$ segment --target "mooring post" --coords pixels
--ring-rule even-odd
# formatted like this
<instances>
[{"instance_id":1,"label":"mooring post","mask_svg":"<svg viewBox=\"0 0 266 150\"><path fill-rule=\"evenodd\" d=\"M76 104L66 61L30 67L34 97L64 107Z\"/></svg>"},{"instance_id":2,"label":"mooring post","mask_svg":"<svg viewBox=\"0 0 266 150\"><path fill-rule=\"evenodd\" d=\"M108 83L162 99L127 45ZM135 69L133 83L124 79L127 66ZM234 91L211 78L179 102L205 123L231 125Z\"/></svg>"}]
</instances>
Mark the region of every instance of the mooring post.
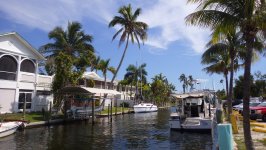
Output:
<instances>
[{"instance_id":1,"label":"mooring post","mask_svg":"<svg viewBox=\"0 0 266 150\"><path fill-rule=\"evenodd\" d=\"M114 98L115 102L115 115L117 115L117 100L118 99Z\"/></svg>"},{"instance_id":2,"label":"mooring post","mask_svg":"<svg viewBox=\"0 0 266 150\"><path fill-rule=\"evenodd\" d=\"M112 104L113 106L112 101L114 99L111 99L111 117L110 115L111 119L111 123L112 121L112 106L113 108Z\"/></svg>"},{"instance_id":3,"label":"mooring post","mask_svg":"<svg viewBox=\"0 0 266 150\"><path fill-rule=\"evenodd\" d=\"M94 110L95 112L94 108L95 106L94 99L94 94L92 97L92 125L94 125L95 114Z\"/></svg>"},{"instance_id":4,"label":"mooring post","mask_svg":"<svg viewBox=\"0 0 266 150\"><path fill-rule=\"evenodd\" d=\"M124 116L124 101L122 104L122 113Z\"/></svg>"},{"instance_id":5,"label":"mooring post","mask_svg":"<svg viewBox=\"0 0 266 150\"><path fill-rule=\"evenodd\" d=\"M110 116L110 104L108 104L108 120Z\"/></svg>"},{"instance_id":6,"label":"mooring post","mask_svg":"<svg viewBox=\"0 0 266 150\"><path fill-rule=\"evenodd\" d=\"M218 124L218 138L219 150L233 150L233 141L232 128L231 124Z\"/></svg>"}]
</instances>

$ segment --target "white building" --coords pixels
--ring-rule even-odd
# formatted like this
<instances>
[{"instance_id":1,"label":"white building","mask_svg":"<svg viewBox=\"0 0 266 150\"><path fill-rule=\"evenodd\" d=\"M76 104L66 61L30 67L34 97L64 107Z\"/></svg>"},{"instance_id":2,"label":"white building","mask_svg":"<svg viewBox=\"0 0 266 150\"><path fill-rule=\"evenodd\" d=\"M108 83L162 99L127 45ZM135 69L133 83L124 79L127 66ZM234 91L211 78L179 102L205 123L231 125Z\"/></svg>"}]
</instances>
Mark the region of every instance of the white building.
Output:
<instances>
[{"instance_id":1,"label":"white building","mask_svg":"<svg viewBox=\"0 0 266 150\"><path fill-rule=\"evenodd\" d=\"M47 109L49 108L49 104L52 100L52 96L50 92L50 86L52 82L52 77L50 76L38 75L38 63L46 59L24 39L16 32L11 33L1 34L0 37L0 104L1 108L0 111L1 113L12 112L20 112L23 108L24 100L26 100L26 107L27 111L39 111L43 108Z\"/></svg>"},{"instance_id":2,"label":"white building","mask_svg":"<svg viewBox=\"0 0 266 150\"><path fill-rule=\"evenodd\" d=\"M115 90L121 93L122 94L116 95L117 100L117 104L118 106L123 102L129 103L130 106L133 106L133 99L135 96L135 86L132 86L132 89L129 85L125 86L117 84L120 82L117 80L115 80L114 83L113 89L111 90ZM88 80L92 80L94 81L94 85L93 88L98 89L104 89L104 78L99 76L97 73L93 72L85 72L82 77L82 78L79 83L80 86L86 87L90 86L88 84ZM111 89L109 88L111 85L111 80L107 79L106 82L107 82L107 86L106 89ZM110 103L110 99L107 99L105 102L105 106L108 106ZM94 96L98 96L102 97L104 95L102 94L97 94Z\"/></svg>"}]
</instances>

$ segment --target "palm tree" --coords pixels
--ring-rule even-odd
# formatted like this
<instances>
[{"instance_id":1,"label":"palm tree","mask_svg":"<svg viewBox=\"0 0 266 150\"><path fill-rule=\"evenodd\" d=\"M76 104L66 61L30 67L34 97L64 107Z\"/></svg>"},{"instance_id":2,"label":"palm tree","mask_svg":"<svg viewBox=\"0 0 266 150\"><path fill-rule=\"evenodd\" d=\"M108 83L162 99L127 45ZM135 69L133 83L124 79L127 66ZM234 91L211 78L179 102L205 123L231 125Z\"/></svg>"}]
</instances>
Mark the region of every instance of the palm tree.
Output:
<instances>
[{"instance_id":1,"label":"palm tree","mask_svg":"<svg viewBox=\"0 0 266 150\"><path fill-rule=\"evenodd\" d=\"M90 69L92 73L95 69L96 74L98 69L99 69L99 65L101 60L101 57L99 56L95 57L94 56L91 60L90 65Z\"/></svg>"},{"instance_id":2,"label":"palm tree","mask_svg":"<svg viewBox=\"0 0 266 150\"><path fill-rule=\"evenodd\" d=\"M186 74L181 74L179 78L179 81L184 83L183 84L182 87L183 85L183 93L187 92L186 91L186 89L188 85L188 81L186 76L184 75Z\"/></svg>"},{"instance_id":3,"label":"palm tree","mask_svg":"<svg viewBox=\"0 0 266 150\"><path fill-rule=\"evenodd\" d=\"M195 81L192 76L193 75L189 75L188 78L188 85L190 86L190 90L193 90L193 88Z\"/></svg>"},{"instance_id":4,"label":"palm tree","mask_svg":"<svg viewBox=\"0 0 266 150\"><path fill-rule=\"evenodd\" d=\"M121 32L122 34L119 41L119 46L124 42L126 41L126 43L123 54L120 61L116 71L111 81L111 84L113 84L114 80L116 77L119 70L121 66L127 50L129 41L131 38L131 42L134 43L135 39L140 49L140 39L144 44L144 42L147 38L147 32L148 26L147 24L143 22L137 21L137 17L140 15L141 11L141 10L139 7L133 14L132 9L130 3L128 6L124 6L120 8L118 12L121 15L119 16L115 16L111 21L109 24L109 27L113 27L117 25L121 25L123 27L117 31L114 35L112 39L113 41Z\"/></svg>"},{"instance_id":5,"label":"palm tree","mask_svg":"<svg viewBox=\"0 0 266 150\"><path fill-rule=\"evenodd\" d=\"M235 31L228 32L224 33L220 32L221 33L214 33L216 32L215 30L213 34L213 38L207 45L208 49L206 51L203 55L202 59L202 63L205 64L211 63L212 65L206 68L207 73L221 73L225 76L226 86L227 99L228 117L229 122L230 120L230 114L232 114L232 110L233 88L233 83L234 73L241 65L238 64L240 58L242 60L241 55L243 52L241 51L243 46L242 43L241 35L240 33L236 34ZM227 76L230 71L230 75L229 88L228 85L228 78ZM216 38L218 38L218 41L216 41Z\"/></svg>"},{"instance_id":6,"label":"palm tree","mask_svg":"<svg viewBox=\"0 0 266 150\"><path fill-rule=\"evenodd\" d=\"M143 84L145 84L147 80L146 81L147 71L145 70L146 64L147 63L144 63L142 64L138 67L134 65L132 65L132 64L127 67L126 71L127 71L125 75L125 79L127 79L131 84L131 86L133 82L136 86L136 95L138 98L139 94L140 94L142 94L142 91ZM141 84L141 92L139 93L138 92L138 84L140 78ZM141 96L143 95L140 95Z\"/></svg>"},{"instance_id":7,"label":"palm tree","mask_svg":"<svg viewBox=\"0 0 266 150\"><path fill-rule=\"evenodd\" d=\"M115 68L108 65L110 65L110 59L106 59L108 60L100 60L99 64L99 68L102 72L104 77L104 89L106 89L107 85L106 78L107 80L107 71L111 71L109 72L114 73L115 72Z\"/></svg>"},{"instance_id":8,"label":"palm tree","mask_svg":"<svg viewBox=\"0 0 266 150\"><path fill-rule=\"evenodd\" d=\"M250 83L250 72L251 68L252 54L254 49L254 45L256 45L262 41L258 37L259 33L264 39L266 35L266 7L265 0L202 0L187 0L190 2L196 3L200 3L199 6L200 10L193 13L186 17L186 21L190 24L202 26L209 27L213 30L224 31L232 30L238 28L243 33L243 37L245 46L245 62L244 77L245 81L244 85L243 117L244 134L245 140L245 144L247 149L254 149L250 131L249 112Z\"/></svg>"},{"instance_id":9,"label":"palm tree","mask_svg":"<svg viewBox=\"0 0 266 150\"><path fill-rule=\"evenodd\" d=\"M81 56L81 54L92 54L94 53L94 49L92 45L91 46L92 39L93 39L91 35L87 34L85 34L80 23L76 22L68 22L67 30L64 31L61 27L56 27L50 32L49 33L49 39L53 39L54 41L53 43L49 43L42 46L41 45L40 51L48 58L55 57L60 53L58 52L62 52L71 56L74 58L77 58Z\"/></svg>"},{"instance_id":10,"label":"palm tree","mask_svg":"<svg viewBox=\"0 0 266 150\"><path fill-rule=\"evenodd\" d=\"M228 77L230 61L229 55L227 50L222 49L222 44L220 43L216 43L218 44L213 45L209 48L203 53L201 63L205 65L210 65L206 67L203 70L210 74L216 73L219 74L223 74L223 75L225 79L226 89L226 93L228 93ZM221 45L221 48L215 48L214 50L214 47L220 47ZM214 51L216 52L213 52Z\"/></svg>"},{"instance_id":11,"label":"palm tree","mask_svg":"<svg viewBox=\"0 0 266 150\"><path fill-rule=\"evenodd\" d=\"M51 39L55 42L46 44L40 47L40 51L45 55L48 60L53 59L57 56L58 56L59 52L62 52L72 57L72 59L75 59L75 63L74 65L77 70L81 69L81 68L85 71L84 67L87 67L88 63L84 63L84 60L88 61L88 59L92 57L92 54L94 54L94 49L92 45L91 44L93 38L90 34L85 34L80 23L76 22L69 22L68 25L67 29L64 31L61 27L57 27L52 30L49 34L49 39Z\"/></svg>"}]
</instances>

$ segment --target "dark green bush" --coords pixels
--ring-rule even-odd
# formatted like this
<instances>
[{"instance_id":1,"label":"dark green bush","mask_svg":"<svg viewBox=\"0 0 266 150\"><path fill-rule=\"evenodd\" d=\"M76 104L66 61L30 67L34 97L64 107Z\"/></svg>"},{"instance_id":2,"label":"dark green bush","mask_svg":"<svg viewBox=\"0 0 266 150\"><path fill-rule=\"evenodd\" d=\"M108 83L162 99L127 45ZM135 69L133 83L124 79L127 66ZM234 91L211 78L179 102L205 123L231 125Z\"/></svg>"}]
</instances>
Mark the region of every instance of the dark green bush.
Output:
<instances>
[{"instance_id":1,"label":"dark green bush","mask_svg":"<svg viewBox=\"0 0 266 150\"><path fill-rule=\"evenodd\" d=\"M123 107L124 104L124 107L128 108L129 107L129 103L125 102L121 103L120 102L120 107Z\"/></svg>"}]
</instances>

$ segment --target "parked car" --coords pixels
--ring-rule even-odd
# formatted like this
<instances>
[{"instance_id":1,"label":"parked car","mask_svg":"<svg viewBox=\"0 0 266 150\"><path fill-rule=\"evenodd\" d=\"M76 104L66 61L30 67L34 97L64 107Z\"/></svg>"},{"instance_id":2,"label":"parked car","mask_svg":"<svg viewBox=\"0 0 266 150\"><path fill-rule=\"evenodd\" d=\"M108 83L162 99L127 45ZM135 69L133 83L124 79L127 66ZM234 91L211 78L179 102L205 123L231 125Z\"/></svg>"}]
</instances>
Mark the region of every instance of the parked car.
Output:
<instances>
[{"instance_id":1,"label":"parked car","mask_svg":"<svg viewBox=\"0 0 266 150\"><path fill-rule=\"evenodd\" d=\"M255 107L259 105L260 104L262 103L260 102L251 102L250 101L249 106L251 110L251 107ZM242 113L243 111L243 103L242 106L241 105L238 109L239 113L243 115Z\"/></svg>"},{"instance_id":2,"label":"parked car","mask_svg":"<svg viewBox=\"0 0 266 150\"><path fill-rule=\"evenodd\" d=\"M265 123L266 121L266 102L264 102L254 107L251 107L250 110L250 119L254 120L258 119L262 119Z\"/></svg>"},{"instance_id":3,"label":"parked car","mask_svg":"<svg viewBox=\"0 0 266 150\"><path fill-rule=\"evenodd\" d=\"M233 110L239 111L241 108L243 111L243 103L239 103L241 104L235 105L233 106Z\"/></svg>"}]
</instances>

